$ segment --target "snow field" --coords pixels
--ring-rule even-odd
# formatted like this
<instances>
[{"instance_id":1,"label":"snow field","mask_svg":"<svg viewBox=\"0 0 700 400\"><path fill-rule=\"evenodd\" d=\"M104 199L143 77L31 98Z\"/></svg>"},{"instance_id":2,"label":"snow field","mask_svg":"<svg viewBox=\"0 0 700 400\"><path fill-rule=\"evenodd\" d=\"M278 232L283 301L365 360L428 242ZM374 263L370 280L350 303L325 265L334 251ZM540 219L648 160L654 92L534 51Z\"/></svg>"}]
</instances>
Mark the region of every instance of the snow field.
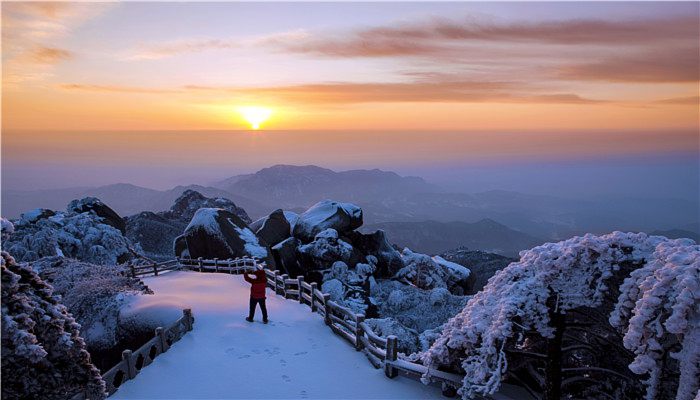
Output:
<instances>
[{"instance_id":1,"label":"snow field","mask_svg":"<svg viewBox=\"0 0 700 400\"><path fill-rule=\"evenodd\" d=\"M259 308L256 314L256 322L251 324L244 320L248 310L249 286L240 275L188 272L174 272L163 276L144 279L146 284L157 294L143 297L133 308L140 309L156 308L164 303L192 308L195 321L194 329L142 371L135 379L124 383L112 397L116 399L137 399L154 398L181 399L224 398L228 399L261 398L289 399L296 398L428 399L441 397L440 390L404 377L389 379L384 376L383 370L374 369L363 354L331 332L320 316L312 313L308 307L275 295L268 290L267 308L270 315L270 324L262 325Z\"/></svg>"}]
</instances>

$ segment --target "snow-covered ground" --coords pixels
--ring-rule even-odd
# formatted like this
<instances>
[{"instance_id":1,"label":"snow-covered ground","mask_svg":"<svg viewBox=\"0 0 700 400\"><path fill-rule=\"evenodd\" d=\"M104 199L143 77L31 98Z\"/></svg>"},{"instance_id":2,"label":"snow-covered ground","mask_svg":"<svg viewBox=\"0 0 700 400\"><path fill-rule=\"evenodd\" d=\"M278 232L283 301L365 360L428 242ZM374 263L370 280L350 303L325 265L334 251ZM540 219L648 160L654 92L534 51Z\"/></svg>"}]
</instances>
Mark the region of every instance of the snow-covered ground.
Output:
<instances>
[{"instance_id":1,"label":"snow-covered ground","mask_svg":"<svg viewBox=\"0 0 700 400\"><path fill-rule=\"evenodd\" d=\"M374 369L363 354L359 352L325 326L321 317L312 313L308 307L275 295L268 290L267 308L270 315L270 324L262 325L259 309L254 324L244 321L248 309L249 287L242 276L191 272L174 272L162 276L145 279L146 284L157 294L143 297L135 307L156 308L164 304L179 304L191 307L195 318L194 330L188 333L167 352L159 356L134 379L125 383L112 397L116 399L174 398L236 398L309 398L416 399L441 398L440 390L405 377L386 378L382 370Z\"/></svg>"}]
</instances>

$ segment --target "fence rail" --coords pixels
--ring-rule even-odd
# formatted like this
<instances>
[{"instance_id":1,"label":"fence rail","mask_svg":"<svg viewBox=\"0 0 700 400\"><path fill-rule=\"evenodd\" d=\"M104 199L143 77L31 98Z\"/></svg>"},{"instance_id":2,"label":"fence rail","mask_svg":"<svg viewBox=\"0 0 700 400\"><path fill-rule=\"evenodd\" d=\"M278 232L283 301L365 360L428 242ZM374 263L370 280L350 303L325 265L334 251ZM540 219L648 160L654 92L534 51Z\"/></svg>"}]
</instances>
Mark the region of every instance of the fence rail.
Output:
<instances>
[{"instance_id":1,"label":"fence rail","mask_svg":"<svg viewBox=\"0 0 700 400\"><path fill-rule=\"evenodd\" d=\"M358 351L362 351L376 369L384 368L385 375L390 378L396 377L400 372L407 376L418 379L425 375L432 382L441 385L443 394L451 397L455 395L456 389L462 385L463 376L428 368L424 365L398 358L398 338L393 335L382 337L375 333L365 321L365 316L357 313L330 300L330 296L317 288L318 284L305 282L303 276L292 278L275 270L264 268L267 279L267 286L277 294L287 299L295 300L310 307L311 311L322 316L326 325L335 333L350 343ZM214 272L240 274L251 271L259 264L265 265L255 258L240 258L233 260L179 259L179 264L187 269L203 272Z\"/></svg>"},{"instance_id":2,"label":"fence rail","mask_svg":"<svg viewBox=\"0 0 700 400\"><path fill-rule=\"evenodd\" d=\"M136 377L142 369L151 364L157 356L167 351L173 344L181 339L185 334L193 329L194 318L190 309L183 309L183 316L170 326L166 328L161 327L155 328L155 336L135 351L127 350L122 351L122 360L116 365L101 376L105 382L108 396L112 396L123 383ZM87 400L86 394L81 392L72 397L71 400Z\"/></svg>"}]
</instances>

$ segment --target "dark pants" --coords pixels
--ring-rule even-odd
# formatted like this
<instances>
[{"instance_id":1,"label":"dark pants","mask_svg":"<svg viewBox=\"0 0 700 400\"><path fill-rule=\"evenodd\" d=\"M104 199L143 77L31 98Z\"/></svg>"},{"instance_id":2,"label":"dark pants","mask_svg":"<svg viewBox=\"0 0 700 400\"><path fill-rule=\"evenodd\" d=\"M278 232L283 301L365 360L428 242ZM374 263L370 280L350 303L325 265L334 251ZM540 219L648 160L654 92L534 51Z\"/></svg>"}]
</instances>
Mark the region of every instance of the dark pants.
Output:
<instances>
[{"instance_id":1,"label":"dark pants","mask_svg":"<svg viewBox=\"0 0 700 400\"><path fill-rule=\"evenodd\" d=\"M260 304L261 313L262 311L263 320L267 322L268 318L266 306L265 299L258 299L250 298L250 300L249 319L253 319L255 311L256 304Z\"/></svg>"}]
</instances>

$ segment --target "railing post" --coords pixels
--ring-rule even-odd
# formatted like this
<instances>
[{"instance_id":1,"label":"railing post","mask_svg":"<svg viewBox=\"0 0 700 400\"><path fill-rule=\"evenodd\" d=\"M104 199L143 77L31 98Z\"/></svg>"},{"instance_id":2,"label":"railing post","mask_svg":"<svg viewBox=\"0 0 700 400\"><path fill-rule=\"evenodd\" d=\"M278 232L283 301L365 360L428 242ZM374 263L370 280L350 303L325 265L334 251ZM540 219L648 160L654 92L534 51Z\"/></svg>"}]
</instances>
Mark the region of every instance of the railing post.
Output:
<instances>
[{"instance_id":1,"label":"railing post","mask_svg":"<svg viewBox=\"0 0 700 400\"><path fill-rule=\"evenodd\" d=\"M311 303L310 305L312 313L317 311L316 299L315 292L317 288L317 284L318 283L314 282L310 284L311 286Z\"/></svg>"},{"instance_id":2,"label":"railing post","mask_svg":"<svg viewBox=\"0 0 700 400\"><path fill-rule=\"evenodd\" d=\"M301 275L297 277L298 287L298 299L300 304L303 304L303 298L302 294L303 290L302 284L304 281L304 277Z\"/></svg>"},{"instance_id":3,"label":"railing post","mask_svg":"<svg viewBox=\"0 0 700 400\"><path fill-rule=\"evenodd\" d=\"M198 262L199 272L202 272L203 266L203 261L202 257L198 257Z\"/></svg>"},{"instance_id":4,"label":"railing post","mask_svg":"<svg viewBox=\"0 0 700 400\"><path fill-rule=\"evenodd\" d=\"M457 393L456 389L445 382L442 382L441 388L442 390L442 396L447 397L451 398L456 397Z\"/></svg>"},{"instance_id":5,"label":"railing post","mask_svg":"<svg viewBox=\"0 0 700 400\"><path fill-rule=\"evenodd\" d=\"M136 376L136 372L134 363L132 359L132 351L130 350L124 350L122 353L122 359L125 363L127 368L128 374L127 372L128 379L132 379Z\"/></svg>"},{"instance_id":6,"label":"railing post","mask_svg":"<svg viewBox=\"0 0 700 400\"><path fill-rule=\"evenodd\" d=\"M287 274L283 274L281 278L282 278L282 293L283 297L288 298L287 293L286 286L287 288L286 280L288 279L288 275Z\"/></svg>"},{"instance_id":7,"label":"railing post","mask_svg":"<svg viewBox=\"0 0 700 400\"><path fill-rule=\"evenodd\" d=\"M227 264L229 269L229 273L232 274L233 274L233 270L234 268L232 262L232 261L229 257L227 260Z\"/></svg>"},{"instance_id":8,"label":"railing post","mask_svg":"<svg viewBox=\"0 0 700 400\"><path fill-rule=\"evenodd\" d=\"M363 314L355 314L355 324L356 322L355 331L355 347L357 351L358 351L362 350L363 346L361 339L364 334L361 324L364 321L365 317Z\"/></svg>"},{"instance_id":9,"label":"railing post","mask_svg":"<svg viewBox=\"0 0 700 400\"><path fill-rule=\"evenodd\" d=\"M330 316L332 312L332 308L330 304L329 303L330 299L330 295L325 293L323 294L324 302L324 307L325 311L324 316L324 323L328 326L330 326L332 322Z\"/></svg>"},{"instance_id":10,"label":"railing post","mask_svg":"<svg viewBox=\"0 0 700 400\"><path fill-rule=\"evenodd\" d=\"M218 258L214 258L214 264L215 272L218 272Z\"/></svg>"},{"instance_id":11,"label":"railing post","mask_svg":"<svg viewBox=\"0 0 700 400\"><path fill-rule=\"evenodd\" d=\"M273 278L274 286L273 288L275 292L275 294L279 294L278 287L278 271L276 270L274 271L273 272Z\"/></svg>"},{"instance_id":12,"label":"railing post","mask_svg":"<svg viewBox=\"0 0 700 400\"><path fill-rule=\"evenodd\" d=\"M384 362L385 375L390 378L395 378L398 374L398 370L391 365L391 361L392 362L397 360L397 337L393 335L389 335L387 338L386 355Z\"/></svg>"},{"instance_id":13,"label":"railing post","mask_svg":"<svg viewBox=\"0 0 700 400\"><path fill-rule=\"evenodd\" d=\"M193 328L193 318L191 309L188 308L183 310L183 314L186 320L186 323L187 331L191 331Z\"/></svg>"},{"instance_id":14,"label":"railing post","mask_svg":"<svg viewBox=\"0 0 700 400\"><path fill-rule=\"evenodd\" d=\"M152 267L153 269L154 276L158 276L157 263L153 263Z\"/></svg>"},{"instance_id":15,"label":"railing post","mask_svg":"<svg viewBox=\"0 0 700 400\"><path fill-rule=\"evenodd\" d=\"M159 339L161 346L161 352L165 352L167 351L169 347L167 343L163 327L157 327L155 330L155 335L160 338Z\"/></svg>"},{"instance_id":16,"label":"railing post","mask_svg":"<svg viewBox=\"0 0 700 400\"><path fill-rule=\"evenodd\" d=\"M131 263L130 267L132 278L136 278L135 266L132 264Z\"/></svg>"}]
</instances>

